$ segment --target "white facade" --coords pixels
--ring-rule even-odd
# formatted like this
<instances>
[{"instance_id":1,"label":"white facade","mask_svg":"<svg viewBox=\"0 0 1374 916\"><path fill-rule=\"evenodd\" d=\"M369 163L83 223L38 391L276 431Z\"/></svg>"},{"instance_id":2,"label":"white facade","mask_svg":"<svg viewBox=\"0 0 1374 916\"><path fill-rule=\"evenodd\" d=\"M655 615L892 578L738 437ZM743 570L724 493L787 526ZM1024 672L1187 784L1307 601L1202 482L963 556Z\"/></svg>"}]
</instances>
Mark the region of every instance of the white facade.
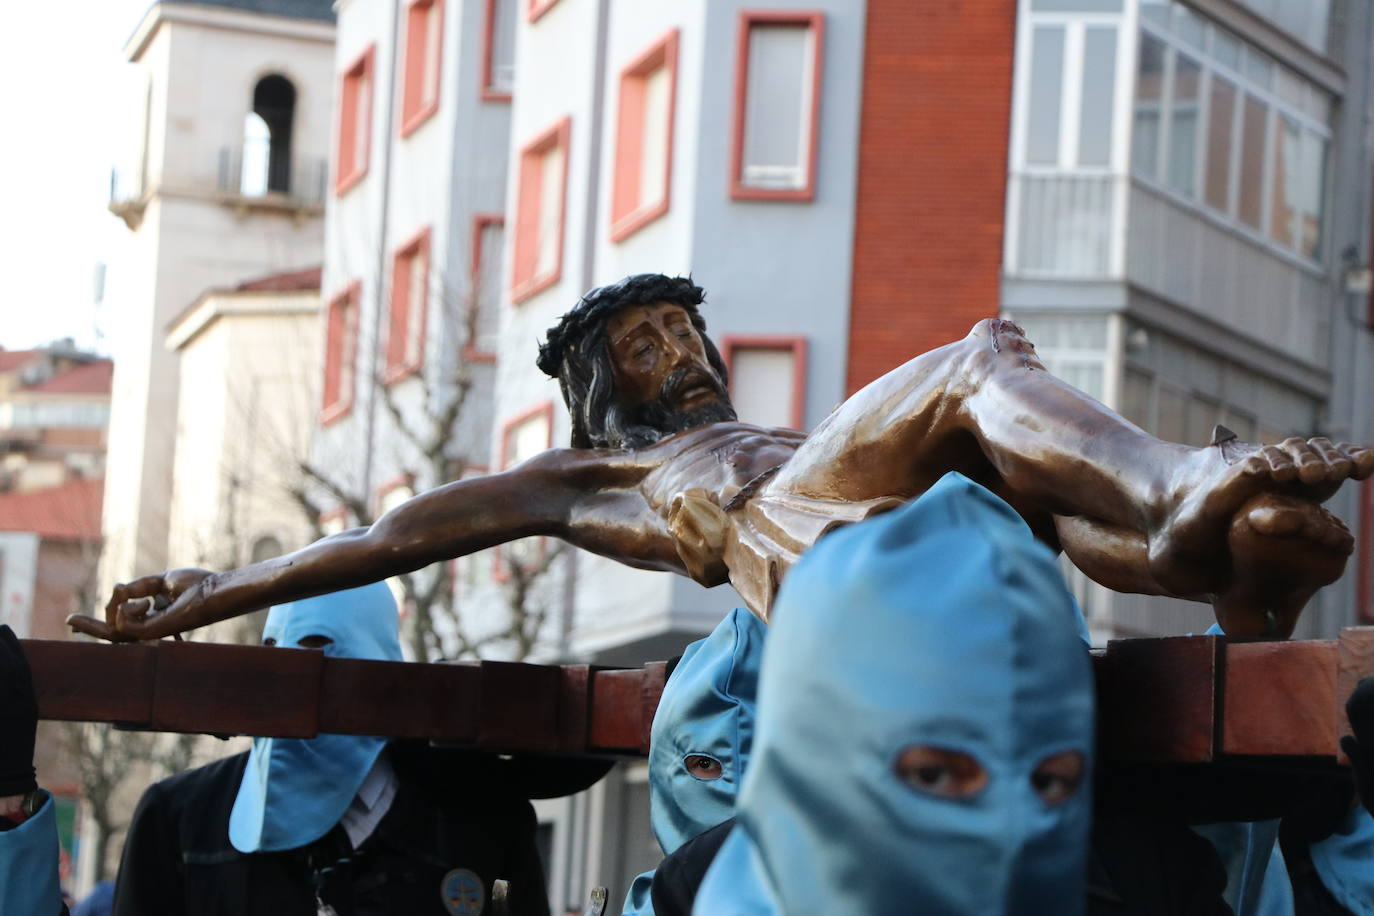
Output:
<instances>
[{"instance_id":1,"label":"white facade","mask_svg":"<svg viewBox=\"0 0 1374 916\"><path fill-rule=\"evenodd\" d=\"M182 357L173 484L169 506L168 565L228 569L297 549L313 539L313 527L288 492L300 482L299 463L307 458L318 401L320 328L317 290L290 292L232 292L207 294L177 320L168 333L168 345Z\"/></svg>"},{"instance_id":2,"label":"white facade","mask_svg":"<svg viewBox=\"0 0 1374 916\"><path fill-rule=\"evenodd\" d=\"M320 197L330 134L333 25L324 21L287 18L201 4L159 3L150 8L126 45L126 54L142 75L146 98L141 122L131 126L134 156L118 165L112 182L111 208L132 230L110 270L108 303L117 320L111 342L117 361L111 408L112 439L108 456L102 581L106 584L167 567L168 494L171 490L179 373L178 360L163 341L167 324L205 290L319 262L322 238ZM278 191L244 193L245 138L254 136L246 125L260 80L273 75L285 77L296 90L290 133L290 186Z\"/></svg>"}]
</instances>

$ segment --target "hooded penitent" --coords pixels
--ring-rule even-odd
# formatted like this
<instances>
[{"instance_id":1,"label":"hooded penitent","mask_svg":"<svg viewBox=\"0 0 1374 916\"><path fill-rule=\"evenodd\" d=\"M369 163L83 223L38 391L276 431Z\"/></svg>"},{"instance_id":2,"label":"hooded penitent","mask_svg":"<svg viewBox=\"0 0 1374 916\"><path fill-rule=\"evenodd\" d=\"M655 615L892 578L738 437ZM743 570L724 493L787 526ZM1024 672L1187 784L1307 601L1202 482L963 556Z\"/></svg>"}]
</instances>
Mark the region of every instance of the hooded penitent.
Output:
<instances>
[{"instance_id":1,"label":"hooded penitent","mask_svg":"<svg viewBox=\"0 0 1374 916\"><path fill-rule=\"evenodd\" d=\"M734 816L736 798L753 742L755 701L765 628L761 621L746 609L736 609L726 616L709 636L689 646L666 684L652 724L648 767L652 827L663 851L668 855L692 838ZM653 871L635 878L622 909L625 916L639 916L653 912L650 894Z\"/></svg>"},{"instance_id":2,"label":"hooded penitent","mask_svg":"<svg viewBox=\"0 0 1374 916\"><path fill-rule=\"evenodd\" d=\"M914 503L830 535L813 548L784 581L764 652L753 757L739 799L737 824L709 870L694 907L698 914L893 914L931 916L1011 914L1071 916L1082 912L1090 819L1089 774L1058 803L1048 803L1032 780L1044 760L1071 751L1086 761L1092 746L1093 692L1089 660L1053 557L1008 505L964 477L952 473ZM904 779L896 765L904 750L921 746L970 755L987 774L983 788L957 798L941 794L918 778Z\"/></svg>"},{"instance_id":3,"label":"hooded penitent","mask_svg":"<svg viewBox=\"0 0 1374 916\"><path fill-rule=\"evenodd\" d=\"M299 848L319 838L337 824L349 806L386 743L382 738L342 735L320 735L311 739L255 738L229 822L229 841L241 852L262 852ZM268 616L262 637L282 647L296 647L302 638L319 635L332 640L322 650L331 657L401 661L396 604L387 585L376 584L273 607Z\"/></svg>"}]
</instances>

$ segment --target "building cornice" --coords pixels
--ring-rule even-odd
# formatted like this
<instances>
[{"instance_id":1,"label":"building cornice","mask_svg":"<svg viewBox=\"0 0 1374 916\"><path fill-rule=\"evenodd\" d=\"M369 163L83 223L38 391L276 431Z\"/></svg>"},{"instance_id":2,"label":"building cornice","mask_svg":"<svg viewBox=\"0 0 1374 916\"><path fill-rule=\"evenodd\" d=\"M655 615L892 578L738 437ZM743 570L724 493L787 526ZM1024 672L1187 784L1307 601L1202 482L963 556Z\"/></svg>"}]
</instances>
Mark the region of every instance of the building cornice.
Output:
<instances>
[{"instance_id":1,"label":"building cornice","mask_svg":"<svg viewBox=\"0 0 1374 916\"><path fill-rule=\"evenodd\" d=\"M147 11L124 45L125 58L135 63L142 55L163 23L179 23L240 32L290 38L332 44L335 39L335 26L329 23L223 8L181 4L174 2L156 2Z\"/></svg>"},{"instance_id":2,"label":"building cornice","mask_svg":"<svg viewBox=\"0 0 1374 916\"><path fill-rule=\"evenodd\" d=\"M248 316L290 317L316 315L319 311L320 295L318 290L285 291L212 291L203 294L189 307L170 322L166 330L166 344L169 349L180 350L222 318Z\"/></svg>"}]
</instances>

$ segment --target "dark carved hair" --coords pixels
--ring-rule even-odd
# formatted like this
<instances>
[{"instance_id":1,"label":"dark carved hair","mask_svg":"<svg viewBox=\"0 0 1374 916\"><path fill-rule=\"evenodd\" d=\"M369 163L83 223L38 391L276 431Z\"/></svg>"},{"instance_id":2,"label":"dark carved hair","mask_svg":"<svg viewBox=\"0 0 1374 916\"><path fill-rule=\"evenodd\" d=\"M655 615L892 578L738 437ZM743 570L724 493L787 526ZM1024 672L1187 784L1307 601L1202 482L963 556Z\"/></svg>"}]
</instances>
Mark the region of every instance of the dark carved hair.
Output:
<instances>
[{"instance_id":1,"label":"dark carved hair","mask_svg":"<svg viewBox=\"0 0 1374 916\"><path fill-rule=\"evenodd\" d=\"M666 302L683 307L700 336L709 364L720 379L722 396L729 377L723 358L707 335L698 307L704 300L704 291L689 278L640 273L590 291L548 331L545 343L540 345L537 366L559 382L562 396L571 416L571 443L573 447L635 448L648 445L679 429L663 426L667 421L654 404L631 408L620 403L606 327L611 316L628 307ZM727 400L722 410L704 420L735 419Z\"/></svg>"}]
</instances>

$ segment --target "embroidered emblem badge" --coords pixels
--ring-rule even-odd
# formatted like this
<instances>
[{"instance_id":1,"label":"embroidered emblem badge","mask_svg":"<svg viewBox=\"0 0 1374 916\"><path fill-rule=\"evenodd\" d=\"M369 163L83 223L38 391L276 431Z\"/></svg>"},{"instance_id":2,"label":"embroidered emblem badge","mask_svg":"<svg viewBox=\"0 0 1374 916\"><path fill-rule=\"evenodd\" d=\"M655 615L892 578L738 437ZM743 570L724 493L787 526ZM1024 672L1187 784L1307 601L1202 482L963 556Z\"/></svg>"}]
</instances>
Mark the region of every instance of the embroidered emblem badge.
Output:
<instances>
[{"instance_id":1,"label":"embroidered emblem badge","mask_svg":"<svg viewBox=\"0 0 1374 916\"><path fill-rule=\"evenodd\" d=\"M441 881L440 890L441 899L446 910L453 916L480 916L485 904L484 886L481 880L473 871L463 868L455 868L446 873Z\"/></svg>"}]
</instances>

